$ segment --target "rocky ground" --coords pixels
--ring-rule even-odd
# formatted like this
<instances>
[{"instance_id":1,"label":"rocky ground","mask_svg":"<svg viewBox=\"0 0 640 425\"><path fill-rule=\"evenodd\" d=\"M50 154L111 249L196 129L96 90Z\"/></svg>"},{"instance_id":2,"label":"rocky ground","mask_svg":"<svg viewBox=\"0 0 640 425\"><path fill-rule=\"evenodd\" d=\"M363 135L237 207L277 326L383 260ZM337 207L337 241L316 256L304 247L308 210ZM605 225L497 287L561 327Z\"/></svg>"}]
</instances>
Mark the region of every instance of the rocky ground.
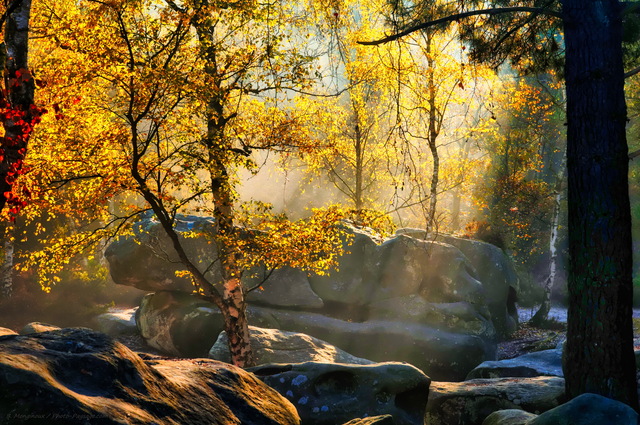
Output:
<instances>
[{"instance_id":1,"label":"rocky ground","mask_svg":"<svg viewBox=\"0 0 640 425\"><path fill-rule=\"evenodd\" d=\"M521 324L519 329L507 340L498 343L497 359L500 360L513 358L531 352L554 348L556 347L558 343L564 340L566 336L566 326L562 323L558 323L548 329L543 329L530 326L527 322Z\"/></svg>"}]
</instances>

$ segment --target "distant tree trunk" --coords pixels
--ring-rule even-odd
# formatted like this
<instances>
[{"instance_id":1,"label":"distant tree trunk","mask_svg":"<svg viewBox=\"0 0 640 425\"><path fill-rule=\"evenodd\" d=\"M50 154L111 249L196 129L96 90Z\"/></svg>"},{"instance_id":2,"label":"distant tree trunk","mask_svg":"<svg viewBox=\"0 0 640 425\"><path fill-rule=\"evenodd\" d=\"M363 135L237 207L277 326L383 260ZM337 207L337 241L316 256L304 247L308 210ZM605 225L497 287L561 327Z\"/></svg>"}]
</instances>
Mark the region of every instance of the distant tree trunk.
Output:
<instances>
[{"instance_id":1,"label":"distant tree trunk","mask_svg":"<svg viewBox=\"0 0 640 425\"><path fill-rule=\"evenodd\" d=\"M440 112L436 104L437 96L437 89L434 77L434 67L436 66L434 57L431 53L432 49L432 42L431 35L427 35L427 44L426 48L427 56L427 61L429 69L428 82L428 145L433 161L433 167L430 186L430 200L427 214L426 233L430 232L437 231L436 226L437 191L439 179L440 160L437 147L437 139L439 135L441 125Z\"/></svg>"},{"instance_id":2,"label":"distant tree trunk","mask_svg":"<svg viewBox=\"0 0 640 425\"><path fill-rule=\"evenodd\" d=\"M555 282L557 268L558 254L557 244L560 213L560 204L562 196L562 183L564 179L565 160L563 160L561 165L562 169L560 174L557 179L555 187L556 194L554 202L552 214L551 235L549 245L550 258L549 273L544 286L544 296L540 307L533 317L531 318L530 323L535 326L541 326L547 320L551 305L550 304L551 293Z\"/></svg>"},{"instance_id":3,"label":"distant tree trunk","mask_svg":"<svg viewBox=\"0 0 640 425\"><path fill-rule=\"evenodd\" d=\"M359 212L364 206L363 182L364 166L364 142L362 133L359 125L357 123L355 126L355 184L354 202L355 208ZM359 117L356 111L356 120L358 123Z\"/></svg>"},{"instance_id":4,"label":"distant tree trunk","mask_svg":"<svg viewBox=\"0 0 640 425\"><path fill-rule=\"evenodd\" d=\"M632 256L631 221L628 188L628 150L625 131L626 115L621 39L621 4L615 0L563 0L564 33L566 49L567 135L567 155L570 263L569 276L569 303L567 340L563 364L567 397L572 398L586 392L596 393L625 403L638 410L638 400L632 326Z\"/></svg>"},{"instance_id":5,"label":"distant tree trunk","mask_svg":"<svg viewBox=\"0 0 640 425\"><path fill-rule=\"evenodd\" d=\"M4 35L4 46L0 46L4 51L0 53L3 58L4 80L5 92L0 98L3 103L0 107L10 109L18 114L1 119L6 134L1 138L0 167L0 211L6 205L13 183L22 169L22 162L25 156L29 137L36 118L39 113L33 104L35 84L33 79L28 71L28 35L31 4L31 0L14 0L8 4L8 13Z\"/></svg>"},{"instance_id":6,"label":"distant tree trunk","mask_svg":"<svg viewBox=\"0 0 640 425\"><path fill-rule=\"evenodd\" d=\"M2 298L11 298L13 291L13 277L14 255L14 243L12 235L13 233L13 226L12 226L4 232L7 236L3 244L3 255L4 257L2 265L0 268L0 294Z\"/></svg>"},{"instance_id":7,"label":"distant tree trunk","mask_svg":"<svg viewBox=\"0 0 640 425\"><path fill-rule=\"evenodd\" d=\"M460 190L457 188L453 190L452 198L451 215L451 231L454 233L458 232L460 228L460 221L461 199L461 195Z\"/></svg>"}]
</instances>

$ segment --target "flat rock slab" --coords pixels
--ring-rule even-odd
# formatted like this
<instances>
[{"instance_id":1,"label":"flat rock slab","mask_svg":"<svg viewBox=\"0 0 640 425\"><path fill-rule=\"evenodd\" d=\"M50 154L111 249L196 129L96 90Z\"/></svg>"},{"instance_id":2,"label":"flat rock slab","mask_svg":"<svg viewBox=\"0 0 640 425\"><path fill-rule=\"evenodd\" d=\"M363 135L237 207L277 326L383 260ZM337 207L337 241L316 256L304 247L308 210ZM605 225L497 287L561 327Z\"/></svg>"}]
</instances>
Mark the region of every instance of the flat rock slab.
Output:
<instances>
[{"instance_id":1,"label":"flat rock slab","mask_svg":"<svg viewBox=\"0 0 640 425\"><path fill-rule=\"evenodd\" d=\"M460 382L432 382L430 390L425 419L425 425L472 424L481 424L484 419L495 411L507 409L519 409L534 413L541 413L560 405L564 400L564 379L557 377L536 377L532 378L511 378L477 379Z\"/></svg>"},{"instance_id":2,"label":"flat rock slab","mask_svg":"<svg viewBox=\"0 0 640 425\"><path fill-rule=\"evenodd\" d=\"M516 377L553 376L563 377L562 362L562 348L545 350L529 353L515 358L496 361L486 361L480 364L467 375L467 379L487 378Z\"/></svg>"},{"instance_id":3,"label":"flat rock slab","mask_svg":"<svg viewBox=\"0 0 640 425\"><path fill-rule=\"evenodd\" d=\"M267 384L289 399L296 407L304 425L331 425L342 424L353 419L379 415L391 415L397 425L423 425L425 408L428 399L430 379L418 369L410 365L402 363L383 363L371 365L350 365L310 362L305 363L266 365L249 369Z\"/></svg>"},{"instance_id":4,"label":"flat rock slab","mask_svg":"<svg viewBox=\"0 0 640 425\"><path fill-rule=\"evenodd\" d=\"M124 346L104 334L87 329L56 330L22 336L0 336L0 422L15 425L39 424L56 425L116 424L195 425L227 425L231 424L256 425L299 425L300 421L294 407L288 401L251 374L233 366L207 359L189 360L144 360Z\"/></svg>"},{"instance_id":5,"label":"flat rock slab","mask_svg":"<svg viewBox=\"0 0 640 425\"><path fill-rule=\"evenodd\" d=\"M326 342L302 333L282 331L275 329L267 329L250 326L251 346L254 354L254 358L257 365L272 363L289 363L318 362L352 364L373 364L373 361L356 357ZM228 337L224 330L209 352L209 358L230 363L231 359L228 347Z\"/></svg>"}]
</instances>

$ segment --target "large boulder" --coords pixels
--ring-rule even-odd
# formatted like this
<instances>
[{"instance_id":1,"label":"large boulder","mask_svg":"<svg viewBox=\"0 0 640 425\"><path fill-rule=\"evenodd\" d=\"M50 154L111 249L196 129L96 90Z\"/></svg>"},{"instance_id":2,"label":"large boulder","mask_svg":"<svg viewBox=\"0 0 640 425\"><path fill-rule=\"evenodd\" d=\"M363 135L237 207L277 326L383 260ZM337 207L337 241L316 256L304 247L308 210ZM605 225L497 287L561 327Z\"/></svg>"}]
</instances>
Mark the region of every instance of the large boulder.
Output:
<instances>
[{"instance_id":1,"label":"large boulder","mask_svg":"<svg viewBox=\"0 0 640 425\"><path fill-rule=\"evenodd\" d=\"M149 346L169 355L187 357L206 357L210 349L224 328L224 320L219 309L214 305L193 295L178 292L161 291L144 296L136 315L136 321L139 332ZM277 322L261 320L267 315L255 315L249 310L248 315L251 323L263 327L272 328L276 326Z\"/></svg>"},{"instance_id":2,"label":"large boulder","mask_svg":"<svg viewBox=\"0 0 640 425\"><path fill-rule=\"evenodd\" d=\"M488 341L495 339L496 333L488 312L469 302L465 301L446 303L436 303L428 302L422 297L418 295L408 295L400 297L386 299L375 302L370 305L370 318L399 321L404 321L433 326L450 332L476 335Z\"/></svg>"},{"instance_id":3,"label":"large boulder","mask_svg":"<svg viewBox=\"0 0 640 425\"><path fill-rule=\"evenodd\" d=\"M400 235L385 242L379 247L380 263L380 280L373 295L374 300L385 299L414 294L418 294L427 301L435 303L447 303L463 301L483 306L485 302L485 292L482 285L474 276L473 268L461 251L451 245L438 242L421 240L404 235Z\"/></svg>"},{"instance_id":4,"label":"large boulder","mask_svg":"<svg viewBox=\"0 0 640 425\"><path fill-rule=\"evenodd\" d=\"M249 322L258 327L302 333L327 342L355 356L374 361L401 361L413 364L436 379L445 380L461 380L482 361L495 358L495 344L487 342L477 335L444 331L437 328L416 323L386 320L372 320L364 322L350 322L315 313L283 310L260 307L250 307L247 311ZM142 335L150 346L170 355L192 357L205 357L223 329L223 320L220 312L215 306L190 295L168 292L160 292L145 296L138 311L137 323Z\"/></svg>"},{"instance_id":5,"label":"large boulder","mask_svg":"<svg viewBox=\"0 0 640 425\"><path fill-rule=\"evenodd\" d=\"M94 319L96 330L107 334L113 336L129 335L138 333L135 317L136 315L137 308L131 308L129 309L123 309L113 310L99 315Z\"/></svg>"},{"instance_id":6,"label":"large boulder","mask_svg":"<svg viewBox=\"0 0 640 425\"><path fill-rule=\"evenodd\" d=\"M498 333L503 336L507 336L517 328L518 319L516 303L519 286L518 277L512 262L500 248L485 242L442 234L425 234L424 230L406 228L397 230L397 234L408 235L419 239L434 240L453 246L460 250L472 266L474 271L474 275L483 285L487 304L491 313L492 320Z\"/></svg>"},{"instance_id":7,"label":"large boulder","mask_svg":"<svg viewBox=\"0 0 640 425\"><path fill-rule=\"evenodd\" d=\"M189 277L175 275L179 271L184 270L170 240L159 222L145 215L142 220L136 223L133 228L134 232L133 236L120 237L109 245L104 254L109 263L111 276L115 283L135 287L142 290L159 291L169 290L190 293L194 290ZM211 236L217 231L214 219L191 216L178 217L175 227L190 258L196 258L200 268L212 282L219 282L221 279L220 268L215 266L217 262L217 248Z\"/></svg>"},{"instance_id":8,"label":"large boulder","mask_svg":"<svg viewBox=\"0 0 640 425\"><path fill-rule=\"evenodd\" d=\"M304 309L318 309L324 306L323 300L312 290L306 273L300 270L289 267L284 267L267 272L264 267L259 267L257 272L250 273L246 273L243 277L242 281L246 288L258 288L248 293L247 300L250 304L285 308Z\"/></svg>"},{"instance_id":9,"label":"large boulder","mask_svg":"<svg viewBox=\"0 0 640 425\"><path fill-rule=\"evenodd\" d=\"M542 413L559 405L565 400L564 379L557 377L536 377L534 378L511 378L477 379L461 382L432 382L425 417L425 425L457 424L481 425L484 419L495 411L507 409L519 409L534 413Z\"/></svg>"},{"instance_id":10,"label":"large boulder","mask_svg":"<svg viewBox=\"0 0 640 425\"><path fill-rule=\"evenodd\" d=\"M111 276L115 283L152 291L175 291L192 294L194 288L190 278L178 272L186 269L181 264L171 242L159 222L147 216L135 225L133 235L119 238L108 246L105 252L105 256L109 263ZM264 266L254 268L243 275L243 283L246 288L261 287L261 289L252 291L248 294L247 300L258 305L315 309L323 307L322 299L315 294L309 284L306 273L287 267L267 272ZM216 230L215 219L192 216L178 216L175 228L188 256L214 285L220 285L222 278L217 246L214 237Z\"/></svg>"},{"instance_id":11,"label":"large boulder","mask_svg":"<svg viewBox=\"0 0 640 425\"><path fill-rule=\"evenodd\" d=\"M265 321L276 323L268 327L307 334L332 344L353 355L375 361L400 361L409 363L422 370L434 379L445 380L462 380L476 366L483 361L495 358L495 343L490 343L474 334L450 332L431 326L408 322L385 320L371 320L359 323L341 320L313 313L254 308L251 311Z\"/></svg>"},{"instance_id":12,"label":"large boulder","mask_svg":"<svg viewBox=\"0 0 640 425\"><path fill-rule=\"evenodd\" d=\"M581 395L562 405L550 410L527 422L527 425L600 425L604 424L611 425L636 425L638 422L638 414L630 407L625 404L594 394L587 393Z\"/></svg>"},{"instance_id":13,"label":"large boulder","mask_svg":"<svg viewBox=\"0 0 640 425\"><path fill-rule=\"evenodd\" d=\"M267 365L249 369L257 376L292 402L296 407L303 423L307 425L331 425L340 424L356 418L388 414L393 417L397 425L422 425L426 403L428 398L430 379L420 371L410 365L398 363L387 363L372 365L349 365L309 362L311 363Z\"/></svg>"},{"instance_id":14,"label":"large boulder","mask_svg":"<svg viewBox=\"0 0 640 425\"><path fill-rule=\"evenodd\" d=\"M207 359L191 360L159 360L145 361L124 346L104 334L85 329L64 329L22 336L0 336L0 422L15 425L45 424L49 425L124 424L140 424L173 425L177 424L204 425L252 424L257 425L300 425L300 419L291 403L251 374L233 366Z\"/></svg>"},{"instance_id":15,"label":"large boulder","mask_svg":"<svg viewBox=\"0 0 640 425\"><path fill-rule=\"evenodd\" d=\"M544 350L525 354L514 358L497 361L486 361L482 363L475 368L468 374L467 379L485 378L516 377L553 376L563 377L562 362L562 347L556 349Z\"/></svg>"},{"instance_id":16,"label":"large boulder","mask_svg":"<svg viewBox=\"0 0 640 425\"><path fill-rule=\"evenodd\" d=\"M357 364L372 364L372 361L356 357L334 346L323 341L305 334L283 331L272 329L267 329L250 326L251 344L256 364L260 365L271 363L292 363L315 362ZM230 363L231 359L228 347L228 335L223 331L209 352L209 358Z\"/></svg>"},{"instance_id":17,"label":"large boulder","mask_svg":"<svg viewBox=\"0 0 640 425\"><path fill-rule=\"evenodd\" d=\"M490 307L489 301L506 312L512 280L504 253L491 245L455 238L446 241L417 239L405 234L383 241L360 229L350 228L344 242L347 253L340 258L340 270L325 276L310 276L299 270L284 268L268 273L259 267L245 272L242 281L247 288L260 287L248 295L250 323L260 327L303 333L321 339L357 356L377 361L407 361L439 380L460 380L480 362L495 359L496 340L504 331L496 333L496 322L505 329L507 320ZM161 295L145 297L138 312L137 325L149 345L170 355L205 356L222 330L222 320L216 308L190 295L158 291L162 288L174 288L178 292L191 292L191 282L184 282L175 274L180 268L158 223L146 218L137 226L133 237L122 239L110 247L107 253L115 282L156 290ZM208 267L216 263L216 251L212 236L216 222L203 218L181 217L176 227L189 251L214 282L219 282L219 266ZM477 270L484 261L489 263L483 275L490 283L489 289ZM478 264L472 263L466 255L467 250ZM136 251L129 259L127 250ZM161 268L156 261L167 262ZM501 271L508 275L498 278ZM384 341L381 345L371 341Z\"/></svg>"},{"instance_id":18,"label":"large boulder","mask_svg":"<svg viewBox=\"0 0 640 425\"><path fill-rule=\"evenodd\" d=\"M334 303L362 308L369 304L379 279L380 257L378 251L380 240L364 230L351 227L346 229L349 236L343 239L343 247L345 254L338 259L338 270L322 276L312 275L309 279L312 288L322 299L326 303Z\"/></svg>"}]
</instances>

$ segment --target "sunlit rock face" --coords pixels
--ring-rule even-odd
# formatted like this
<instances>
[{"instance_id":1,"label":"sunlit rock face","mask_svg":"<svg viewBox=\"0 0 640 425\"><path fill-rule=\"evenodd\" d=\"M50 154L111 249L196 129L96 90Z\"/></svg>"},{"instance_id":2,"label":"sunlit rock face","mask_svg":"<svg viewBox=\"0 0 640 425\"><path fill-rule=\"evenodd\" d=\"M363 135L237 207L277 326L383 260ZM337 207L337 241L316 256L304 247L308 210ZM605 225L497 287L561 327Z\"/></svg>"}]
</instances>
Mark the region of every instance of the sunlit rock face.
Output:
<instances>
[{"instance_id":1,"label":"sunlit rock face","mask_svg":"<svg viewBox=\"0 0 640 425\"><path fill-rule=\"evenodd\" d=\"M158 221L146 219L137 223L134 227L134 237L121 237L110 245L104 253L109 263L111 275L115 283L151 291L174 291L190 293L194 290L190 278L175 273L184 270L172 245ZM267 274L263 267L246 273L243 277L243 282L248 289L259 284L263 289L252 291L248 297L249 301L259 305L313 309L323 307L323 301L310 287L306 274L301 271L286 267ZM221 274L216 246L212 239L216 227L214 219L191 216L184 216L177 219L176 228L189 258L193 258L208 279L216 284L221 283ZM200 237L192 237L197 233Z\"/></svg>"},{"instance_id":2,"label":"sunlit rock face","mask_svg":"<svg viewBox=\"0 0 640 425\"><path fill-rule=\"evenodd\" d=\"M359 417L390 414L397 425L422 425L429 392L430 379L419 370L410 365L399 363L384 363L373 365L351 365L308 362L309 363L267 365L249 369L253 373L289 400L295 405L304 425L330 425L341 424Z\"/></svg>"},{"instance_id":3,"label":"sunlit rock face","mask_svg":"<svg viewBox=\"0 0 640 425\"><path fill-rule=\"evenodd\" d=\"M326 342L302 333L283 331L276 329L268 329L250 326L251 346L256 364L318 362L352 364L372 364L372 361L356 357ZM209 351L208 357L217 360L231 363L231 358L228 347L228 337L224 330Z\"/></svg>"},{"instance_id":4,"label":"sunlit rock face","mask_svg":"<svg viewBox=\"0 0 640 425\"><path fill-rule=\"evenodd\" d=\"M444 236L434 241L410 230L386 240L380 240L361 229L349 228L351 244L345 243L347 253L340 258L339 270L327 276L309 276L299 270L284 268L276 271L261 285L264 290L253 291L248 295L250 323L257 326L305 333L330 343L356 356L377 361L405 361L417 366L435 379L460 380L480 362L494 359L496 348L495 341L515 328L515 302L510 295L517 283L513 269L501 250L485 243ZM155 290L158 294L146 297L138 314L138 325L143 335L152 346L174 355L193 355L205 352L204 345L212 345L221 329L219 317L214 317L215 306L208 307L177 295L168 297L164 291L190 292L191 288L175 278L175 270L179 268L169 253L170 247L154 220L145 220L138 226L152 236L141 233L137 242L134 238L121 239L106 251L115 283ZM183 239L203 269L208 269L213 281L220 275L215 266L215 249L206 235L201 239ZM213 226L209 219L183 218L177 227L185 232L195 228L207 229ZM191 334L197 347L192 348L176 340L181 333ZM257 285L256 269L242 277L246 287Z\"/></svg>"},{"instance_id":5,"label":"sunlit rock face","mask_svg":"<svg viewBox=\"0 0 640 425\"><path fill-rule=\"evenodd\" d=\"M485 242L440 234L436 235L425 235L424 231L413 229L400 229L397 233L419 238L438 241L452 246L458 249L465 257L473 270L472 274L482 283L486 304L489 309L492 321L499 335L505 336L517 329L518 317L516 307L516 295L519 289L518 278L512 263L500 248Z\"/></svg>"},{"instance_id":6,"label":"sunlit rock face","mask_svg":"<svg viewBox=\"0 0 640 425\"><path fill-rule=\"evenodd\" d=\"M114 341L104 334L85 329L64 329L21 336L0 336L0 424L19 424L75 425L97 424L216 425L240 424L263 425L300 425L300 420L292 404L253 375L233 366L207 359L189 360L142 359L123 345Z\"/></svg>"},{"instance_id":7,"label":"sunlit rock face","mask_svg":"<svg viewBox=\"0 0 640 425\"><path fill-rule=\"evenodd\" d=\"M191 281L187 276L176 276L176 271L183 270L171 242L158 222L151 219L144 219L133 225L134 237L122 237L110 244L105 252L105 256L109 262L111 276L116 283L150 291L165 290L172 290L190 293L193 289ZM217 249L210 236L214 234L216 228L214 219L186 216L178 219L176 226L188 255L192 258L197 258L204 268L217 260ZM212 266L206 276L216 282L220 280L219 268ZM189 232L198 232L202 236L198 238L189 238Z\"/></svg>"}]
</instances>

